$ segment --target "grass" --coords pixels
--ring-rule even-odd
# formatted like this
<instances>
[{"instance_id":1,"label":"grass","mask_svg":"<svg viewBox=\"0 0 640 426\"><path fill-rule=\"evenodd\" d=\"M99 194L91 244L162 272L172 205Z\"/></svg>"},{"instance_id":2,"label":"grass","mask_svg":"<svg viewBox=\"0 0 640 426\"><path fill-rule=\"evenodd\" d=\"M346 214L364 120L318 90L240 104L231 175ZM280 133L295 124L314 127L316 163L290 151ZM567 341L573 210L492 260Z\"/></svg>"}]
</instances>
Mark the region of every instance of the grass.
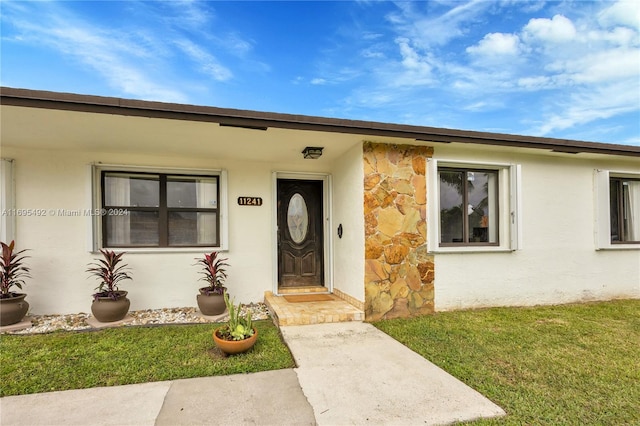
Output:
<instances>
[{"instance_id":1,"label":"grass","mask_svg":"<svg viewBox=\"0 0 640 426\"><path fill-rule=\"evenodd\" d=\"M483 394L506 410L508 416L498 419L474 421L473 425L569 424L638 425L640 420L640 299L599 303L527 308L499 308L441 313L426 317L380 321L374 325Z\"/></svg>"},{"instance_id":2,"label":"grass","mask_svg":"<svg viewBox=\"0 0 640 426\"><path fill-rule=\"evenodd\" d=\"M260 336L254 348L247 353L226 357L215 348L212 338L213 324L191 325L169 325L153 327L124 327L86 332L59 332L37 335L3 335L0 339L0 396L25 394L102 386L108 386L209 376L254 372L295 367L295 363L277 328L269 321L255 321Z\"/></svg>"}]
</instances>

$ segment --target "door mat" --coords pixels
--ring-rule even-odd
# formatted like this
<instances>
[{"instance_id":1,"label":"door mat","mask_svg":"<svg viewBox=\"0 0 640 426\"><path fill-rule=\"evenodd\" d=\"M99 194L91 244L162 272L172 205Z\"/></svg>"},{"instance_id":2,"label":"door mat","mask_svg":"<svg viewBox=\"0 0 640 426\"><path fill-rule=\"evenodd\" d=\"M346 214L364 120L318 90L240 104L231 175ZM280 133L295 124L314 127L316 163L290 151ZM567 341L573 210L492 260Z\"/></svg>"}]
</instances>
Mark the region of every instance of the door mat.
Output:
<instances>
[{"instance_id":1,"label":"door mat","mask_svg":"<svg viewBox=\"0 0 640 426\"><path fill-rule=\"evenodd\" d=\"M333 301L336 299L330 295L326 294L309 294L307 295L285 295L283 296L287 302L293 303L308 302L329 301Z\"/></svg>"}]
</instances>

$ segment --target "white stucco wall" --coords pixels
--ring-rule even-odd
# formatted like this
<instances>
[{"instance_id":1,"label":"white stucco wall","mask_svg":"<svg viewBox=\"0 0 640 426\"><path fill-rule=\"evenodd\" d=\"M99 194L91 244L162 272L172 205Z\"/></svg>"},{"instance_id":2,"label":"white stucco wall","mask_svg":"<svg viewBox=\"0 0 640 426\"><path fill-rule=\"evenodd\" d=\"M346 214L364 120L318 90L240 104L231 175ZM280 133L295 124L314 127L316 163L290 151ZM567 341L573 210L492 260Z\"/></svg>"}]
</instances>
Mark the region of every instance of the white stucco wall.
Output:
<instances>
[{"instance_id":1,"label":"white stucco wall","mask_svg":"<svg viewBox=\"0 0 640 426\"><path fill-rule=\"evenodd\" d=\"M333 206L334 276L334 287L364 303L364 213L363 160L362 145L359 144L346 153L335 165L332 172L333 178ZM342 223L343 233L342 238L337 238L337 228Z\"/></svg>"},{"instance_id":2,"label":"white stucco wall","mask_svg":"<svg viewBox=\"0 0 640 426\"><path fill-rule=\"evenodd\" d=\"M2 157L14 159L16 209L77 210L91 208L90 163L99 163L165 168L224 169L228 172L229 228L229 277L227 285L238 302L261 302L264 292L273 288L274 267L273 172L311 172L331 175L332 186L330 242L333 250L333 287L364 302L364 236L362 135L272 129L261 131L223 127L216 124L2 106ZM419 142L434 147L434 158L439 160L518 164L521 169L522 223L521 236L522 246L514 252L435 253L435 306L437 310L500 305L527 305L620 297L640 297L640 248L632 250L595 250L594 169L640 172L639 159L585 154L571 155L513 148ZM49 215L16 217L15 235L19 248L31 248L29 263L33 277L24 288L34 314L88 312L97 281L88 278L85 269L94 256L90 251L90 218ZM196 306L195 296L201 284L194 262L200 251L130 253L125 257L135 279L121 286L131 294L132 309ZM326 147L321 160L303 160L299 151L306 145ZM237 196L263 197L262 207L237 206ZM386 143L418 143L413 140L389 139ZM343 239L337 238L337 227L343 224ZM428 203L432 203L434 194L427 192Z\"/></svg>"},{"instance_id":3,"label":"white stucco wall","mask_svg":"<svg viewBox=\"0 0 640 426\"><path fill-rule=\"evenodd\" d=\"M225 169L228 173L229 225L229 250L223 254L229 259L227 287L237 302L257 302L263 300L264 292L271 289L275 266L272 262L274 243L272 239L272 172L276 170L321 172L316 163L288 164L271 162L220 160L201 157L169 157L133 154L98 153L10 148L3 148L3 155L15 159L16 209L69 210L81 210L91 208L91 192L89 165L94 162L164 168ZM87 265L96 256L91 253L90 218L64 216L49 213L42 216L16 217L16 240L20 248L29 248L31 276L24 288L33 314L90 312L91 295L98 283L85 272ZM120 288L129 291L132 310L168 307L196 306L195 295L204 282L199 281L198 268L192 265L203 251L137 252L132 249L126 254L126 262L132 269L133 281L125 281ZM263 197L263 206L238 206L236 201L239 196Z\"/></svg>"},{"instance_id":4,"label":"white stucco wall","mask_svg":"<svg viewBox=\"0 0 640 426\"><path fill-rule=\"evenodd\" d=\"M583 160L572 154L519 154L505 150L492 150L486 153L479 150L436 146L434 157L443 160L465 160L521 164L522 204L522 248L512 252L461 253L437 253L435 257L435 310L447 310L472 307L549 304L628 297L640 297L640 249L597 251L594 239L594 168L640 172L640 163L637 159L593 158Z\"/></svg>"}]
</instances>

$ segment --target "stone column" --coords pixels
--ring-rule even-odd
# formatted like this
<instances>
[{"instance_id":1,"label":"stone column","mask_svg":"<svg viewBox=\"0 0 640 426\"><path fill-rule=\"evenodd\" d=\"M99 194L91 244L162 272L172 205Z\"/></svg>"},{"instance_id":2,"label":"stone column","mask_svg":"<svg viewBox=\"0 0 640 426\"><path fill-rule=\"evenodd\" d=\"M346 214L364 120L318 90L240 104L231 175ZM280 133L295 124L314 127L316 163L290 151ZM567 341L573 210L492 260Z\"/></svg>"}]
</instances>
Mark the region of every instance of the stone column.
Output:
<instances>
[{"instance_id":1,"label":"stone column","mask_svg":"<svg viewBox=\"0 0 640 426\"><path fill-rule=\"evenodd\" d=\"M434 313L434 258L427 253L426 214L426 159L433 155L433 147L385 144L368 142L363 145L364 173L365 253L365 319L371 321L386 318L406 317Z\"/></svg>"}]
</instances>

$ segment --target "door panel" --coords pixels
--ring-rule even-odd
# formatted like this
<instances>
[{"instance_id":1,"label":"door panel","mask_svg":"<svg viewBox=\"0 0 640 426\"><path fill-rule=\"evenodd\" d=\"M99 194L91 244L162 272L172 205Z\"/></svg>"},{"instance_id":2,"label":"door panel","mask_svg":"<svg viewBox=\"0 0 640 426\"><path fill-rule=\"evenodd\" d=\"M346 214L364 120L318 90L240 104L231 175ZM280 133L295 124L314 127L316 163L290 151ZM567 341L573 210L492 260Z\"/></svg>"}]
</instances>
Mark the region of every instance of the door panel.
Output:
<instances>
[{"instance_id":1,"label":"door panel","mask_svg":"<svg viewBox=\"0 0 640 426\"><path fill-rule=\"evenodd\" d=\"M323 196L323 181L278 179L277 183L278 223L278 282L280 287L305 286L318 286L324 285L323 232L322 208Z\"/></svg>"}]
</instances>

